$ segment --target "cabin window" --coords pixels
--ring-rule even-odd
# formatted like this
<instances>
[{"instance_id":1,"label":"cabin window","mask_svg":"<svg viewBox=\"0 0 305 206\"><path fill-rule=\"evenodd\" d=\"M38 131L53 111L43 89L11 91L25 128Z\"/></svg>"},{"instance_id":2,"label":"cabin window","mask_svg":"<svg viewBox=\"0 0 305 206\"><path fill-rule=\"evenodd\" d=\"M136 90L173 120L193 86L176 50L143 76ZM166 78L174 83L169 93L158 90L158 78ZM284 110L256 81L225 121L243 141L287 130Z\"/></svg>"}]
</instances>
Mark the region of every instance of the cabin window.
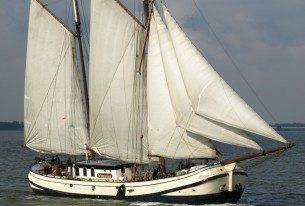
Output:
<instances>
[{"instance_id":1,"label":"cabin window","mask_svg":"<svg viewBox=\"0 0 305 206\"><path fill-rule=\"evenodd\" d=\"M91 168L91 177L94 177L95 176L95 172L94 168Z\"/></svg>"},{"instance_id":2,"label":"cabin window","mask_svg":"<svg viewBox=\"0 0 305 206\"><path fill-rule=\"evenodd\" d=\"M75 167L75 175L78 176L79 176L79 167Z\"/></svg>"},{"instance_id":3,"label":"cabin window","mask_svg":"<svg viewBox=\"0 0 305 206\"><path fill-rule=\"evenodd\" d=\"M87 176L87 168L83 168L83 176Z\"/></svg>"}]
</instances>

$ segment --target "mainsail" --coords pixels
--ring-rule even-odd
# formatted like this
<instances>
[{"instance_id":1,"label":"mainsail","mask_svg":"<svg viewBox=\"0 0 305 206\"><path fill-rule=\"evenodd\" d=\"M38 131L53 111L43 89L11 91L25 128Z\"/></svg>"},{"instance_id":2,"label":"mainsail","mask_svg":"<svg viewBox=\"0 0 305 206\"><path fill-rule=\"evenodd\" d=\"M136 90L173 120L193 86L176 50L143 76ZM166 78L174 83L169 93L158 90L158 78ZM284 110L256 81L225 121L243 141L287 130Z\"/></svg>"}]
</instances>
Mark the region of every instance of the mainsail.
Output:
<instances>
[{"instance_id":1,"label":"mainsail","mask_svg":"<svg viewBox=\"0 0 305 206\"><path fill-rule=\"evenodd\" d=\"M147 154L147 140L141 120L143 114L141 109L145 103L142 97L142 76L137 74L137 65L141 38L143 35L143 27L129 14L125 10L117 1L111 1L91 0L91 23L90 56L90 72L89 76L90 80L89 86L90 108L90 147L100 154L106 155L113 158L117 158L128 161L141 163L148 161Z\"/></svg>"},{"instance_id":2,"label":"mainsail","mask_svg":"<svg viewBox=\"0 0 305 206\"><path fill-rule=\"evenodd\" d=\"M31 0L30 9L26 71L25 84L24 112L25 142L26 146L37 151L51 153L81 154L85 153L84 144L88 143L88 135L81 96L81 92L76 65L74 41L74 35L56 19L36 0Z\"/></svg>"},{"instance_id":3,"label":"mainsail","mask_svg":"<svg viewBox=\"0 0 305 206\"><path fill-rule=\"evenodd\" d=\"M190 41L172 17L164 5L163 6L164 16L173 44L179 65L179 67L187 93L191 101L192 106L196 114L201 115L207 118L236 128L257 134L282 142L287 142L284 138L277 133L241 98L239 96L219 75L201 54Z\"/></svg>"}]
</instances>

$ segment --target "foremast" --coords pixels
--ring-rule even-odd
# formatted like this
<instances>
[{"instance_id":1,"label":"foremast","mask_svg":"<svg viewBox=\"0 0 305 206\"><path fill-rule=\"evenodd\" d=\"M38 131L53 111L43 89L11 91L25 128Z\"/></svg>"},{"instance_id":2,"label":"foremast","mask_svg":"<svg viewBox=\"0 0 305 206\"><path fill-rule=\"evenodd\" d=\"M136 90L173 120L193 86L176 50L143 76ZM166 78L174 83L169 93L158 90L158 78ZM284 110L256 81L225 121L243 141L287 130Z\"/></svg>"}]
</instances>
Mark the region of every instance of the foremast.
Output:
<instances>
[{"instance_id":1,"label":"foremast","mask_svg":"<svg viewBox=\"0 0 305 206\"><path fill-rule=\"evenodd\" d=\"M75 19L76 33L78 41L79 51L80 60L82 75L83 85L84 89L85 105L87 116L87 126L88 130L90 128L89 117L89 101L88 88L87 81L85 64L84 59L82 42L81 23L79 11L79 7L78 0L72 0L73 2L74 15Z\"/></svg>"},{"instance_id":2,"label":"foremast","mask_svg":"<svg viewBox=\"0 0 305 206\"><path fill-rule=\"evenodd\" d=\"M143 0L143 5L145 20L146 29L145 33L144 42L142 49L142 55L140 60L140 64L138 72L141 73L140 68L141 70L141 65L143 61L144 56L144 52L146 48L149 37L150 28L150 24L153 11L153 10L152 6L150 9L150 5L152 5L154 1L147 0ZM166 172L166 165L165 158L160 156L159 158L160 172L161 174L165 174Z\"/></svg>"}]
</instances>

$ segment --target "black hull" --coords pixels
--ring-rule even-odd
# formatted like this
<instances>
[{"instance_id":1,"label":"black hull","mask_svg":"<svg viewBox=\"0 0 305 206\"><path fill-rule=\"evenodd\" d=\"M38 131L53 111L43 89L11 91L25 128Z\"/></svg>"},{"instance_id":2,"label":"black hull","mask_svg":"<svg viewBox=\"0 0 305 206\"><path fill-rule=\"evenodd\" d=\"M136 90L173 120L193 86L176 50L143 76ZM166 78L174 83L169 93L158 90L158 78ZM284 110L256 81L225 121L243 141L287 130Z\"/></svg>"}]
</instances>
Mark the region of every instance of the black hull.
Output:
<instances>
[{"instance_id":1,"label":"black hull","mask_svg":"<svg viewBox=\"0 0 305 206\"><path fill-rule=\"evenodd\" d=\"M63 193L44 188L36 189L32 188L34 193L38 195L56 196L76 198L90 198L95 199L124 200L128 201L149 202L156 202L180 204L190 204L194 205L205 204L210 204L233 203L237 203L241 197L243 193L244 189L237 190L230 192L226 191L219 193L206 195L196 196L167 196L159 194L155 194L142 196L136 196L132 197L132 196L121 197L90 195L73 194L69 193Z\"/></svg>"}]
</instances>

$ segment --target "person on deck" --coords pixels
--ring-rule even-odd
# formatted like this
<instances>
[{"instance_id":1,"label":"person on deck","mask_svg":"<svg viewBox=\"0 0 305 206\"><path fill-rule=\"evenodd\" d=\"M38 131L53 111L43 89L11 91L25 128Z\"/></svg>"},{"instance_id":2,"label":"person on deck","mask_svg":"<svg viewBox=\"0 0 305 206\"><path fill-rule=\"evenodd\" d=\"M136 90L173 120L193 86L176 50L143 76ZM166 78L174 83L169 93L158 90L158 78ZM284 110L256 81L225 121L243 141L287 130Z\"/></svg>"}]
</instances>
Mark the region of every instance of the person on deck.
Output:
<instances>
[{"instance_id":1,"label":"person on deck","mask_svg":"<svg viewBox=\"0 0 305 206\"><path fill-rule=\"evenodd\" d=\"M60 165L61 163L60 159L57 154L55 158L55 163L56 165Z\"/></svg>"},{"instance_id":2,"label":"person on deck","mask_svg":"<svg viewBox=\"0 0 305 206\"><path fill-rule=\"evenodd\" d=\"M72 165L72 162L70 156L67 161L67 165L70 166Z\"/></svg>"},{"instance_id":3,"label":"person on deck","mask_svg":"<svg viewBox=\"0 0 305 206\"><path fill-rule=\"evenodd\" d=\"M51 165L54 165L55 164L55 160L53 156L51 160Z\"/></svg>"},{"instance_id":4,"label":"person on deck","mask_svg":"<svg viewBox=\"0 0 305 206\"><path fill-rule=\"evenodd\" d=\"M178 165L176 170L178 171L183 169L183 163L180 161Z\"/></svg>"}]
</instances>

